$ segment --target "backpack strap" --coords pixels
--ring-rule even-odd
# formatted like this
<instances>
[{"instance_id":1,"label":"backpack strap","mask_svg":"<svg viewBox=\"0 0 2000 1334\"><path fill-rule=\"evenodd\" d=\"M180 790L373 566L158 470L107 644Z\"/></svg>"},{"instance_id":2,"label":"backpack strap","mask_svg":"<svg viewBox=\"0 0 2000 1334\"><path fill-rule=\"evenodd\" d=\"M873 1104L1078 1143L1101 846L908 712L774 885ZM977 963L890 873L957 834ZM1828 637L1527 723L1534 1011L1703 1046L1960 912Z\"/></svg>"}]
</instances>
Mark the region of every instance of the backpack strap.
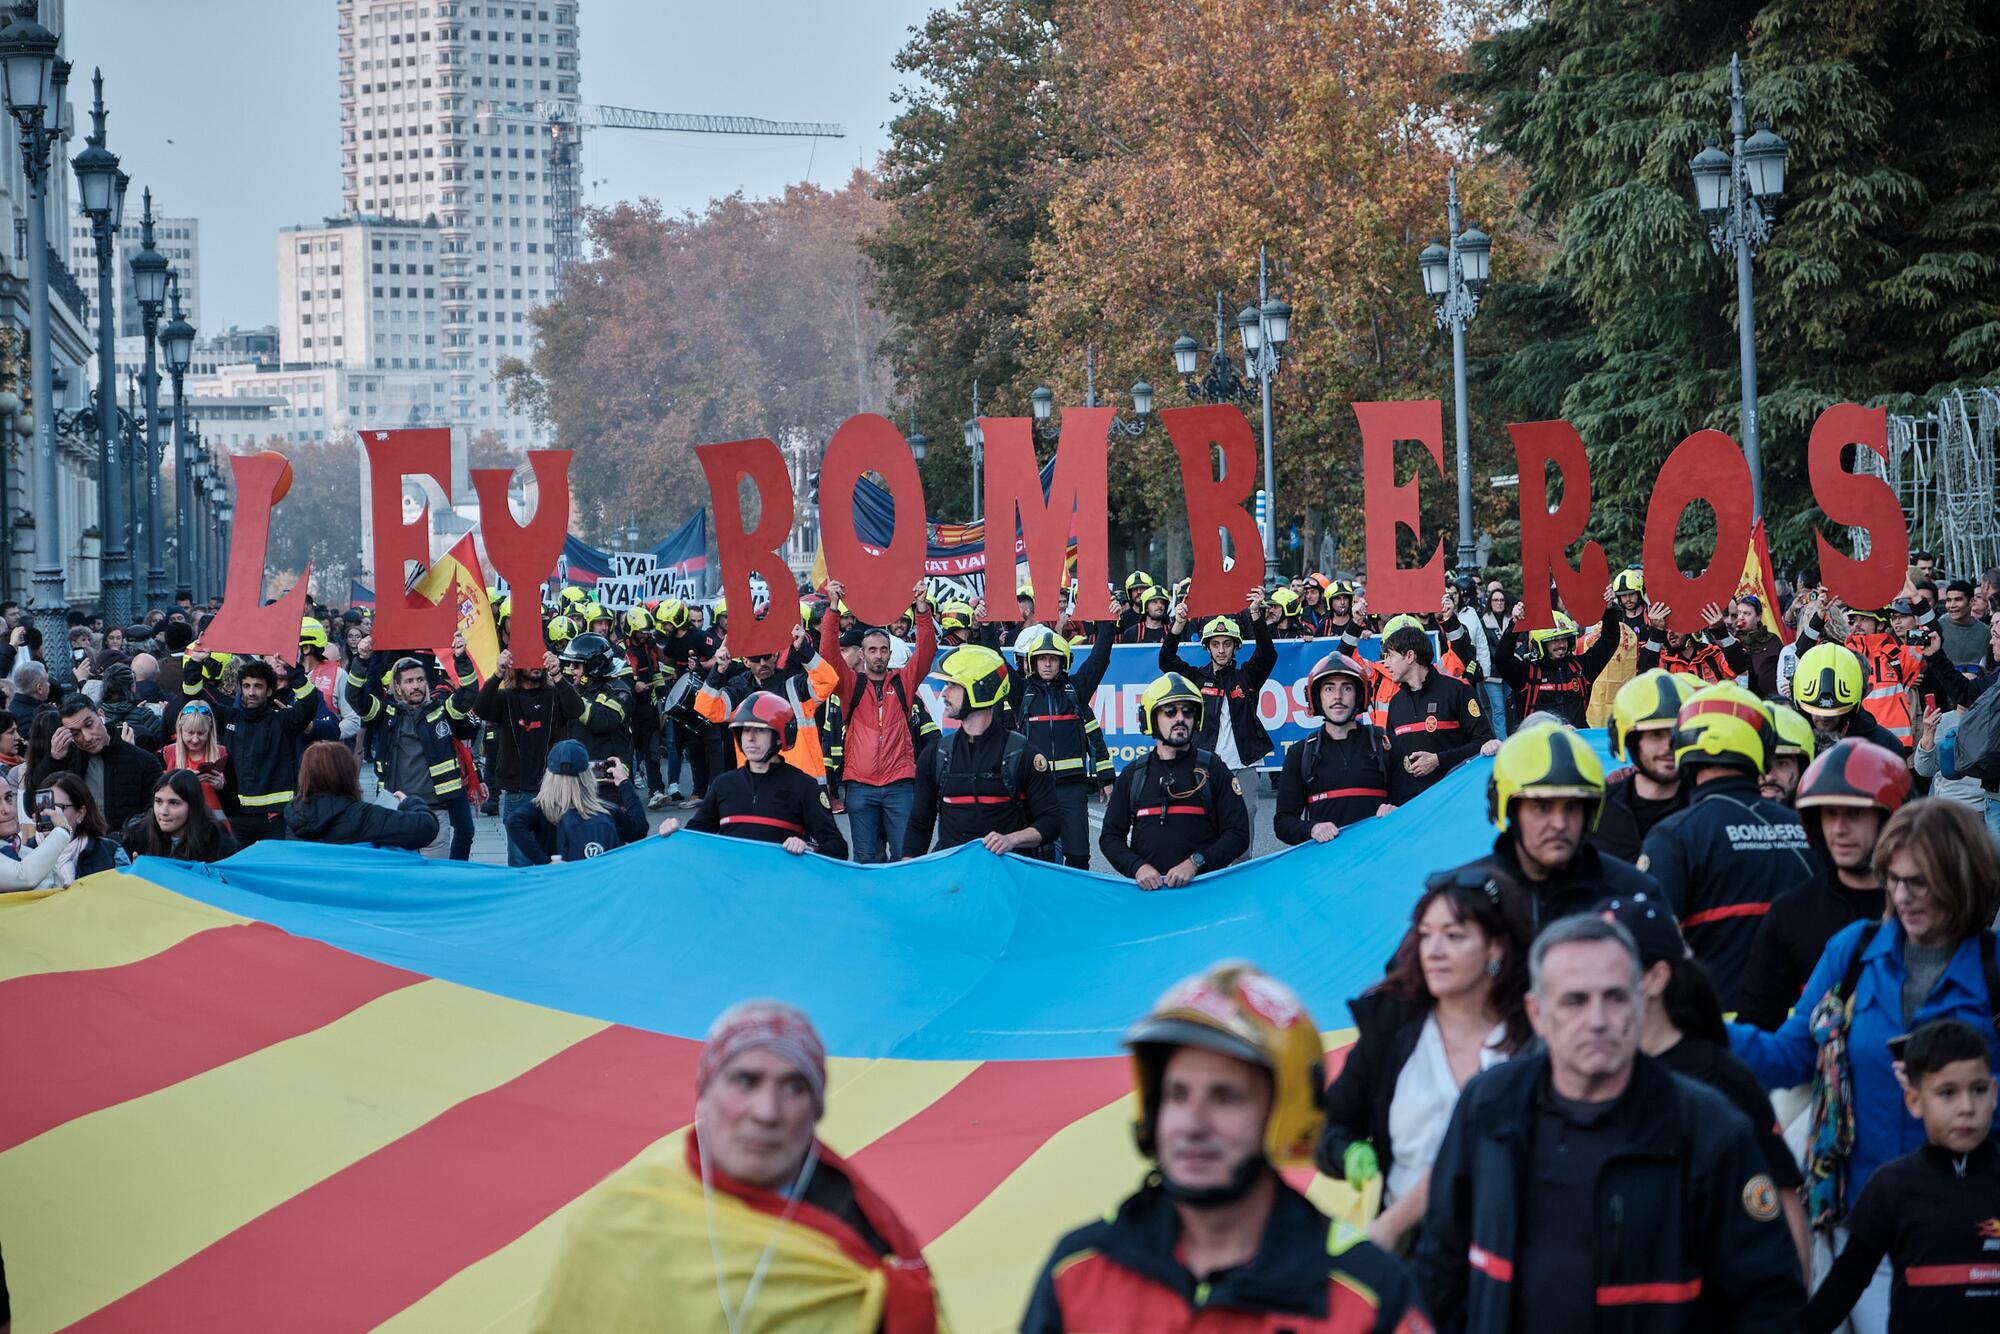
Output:
<instances>
[{"instance_id":1,"label":"backpack strap","mask_svg":"<svg viewBox=\"0 0 2000 1334\"><path fill-rule=\"evenodd\" d=\"M1023 801L1020 789L1018 772L1027 747L1026 738L1019 732L1010 730L1006 733L1001 764L1001 778L1009 796L1018 807Z\"/></svg>"},{"instance_id":2,"label":"backpack strap","mask_svg":"<svg viewBox=\"0 0 2000 1334\"><path fill-rule=\"evenodd\" d=\"M1865 924L1859 938L1855 952L1849 961L1839 984L1839 995L1851 1007L1856 988L1863 966L1863 958L1880 926L1880 922L1872 921Z\"/></svg>"},{"instance_id":3,"label":"backpack strap","mask_svg":"<svg viewBox=\"0 0 2000 1334\"><path fill-rule=\"evenodd\" d=\"M940 797L942 796L952 753L960 733L955 729L941 733L933 750L934 785Z\"/></svg>"}]
</instances>

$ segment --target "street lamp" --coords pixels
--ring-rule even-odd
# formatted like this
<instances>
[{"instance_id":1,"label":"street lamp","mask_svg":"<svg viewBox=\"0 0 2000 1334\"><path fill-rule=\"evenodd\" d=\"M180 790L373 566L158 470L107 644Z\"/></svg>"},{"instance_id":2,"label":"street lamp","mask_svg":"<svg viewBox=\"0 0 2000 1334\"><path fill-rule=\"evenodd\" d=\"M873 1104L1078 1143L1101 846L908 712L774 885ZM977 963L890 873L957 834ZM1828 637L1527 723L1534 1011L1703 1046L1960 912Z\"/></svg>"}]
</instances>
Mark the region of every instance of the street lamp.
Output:
<instances>
[{"instance_id":1,"label":"street lamp","mask_svg":"<svg viewBox=\"0 0 2000 1334\"><path fill-rule=\"evenodd\" d=\"M33 575L35 616L48 645L67 643L67 601L61 536L52 390L53 354L51 336L46 204L50 185L51 149L60 129L62 100L70 66L58 58L59 38L35 19L35 5L30 1L15 6L13 16L0 33L0 96L17 123L28 200L26 209L30 273L30 352L36 448L35 565ZM68 654L52 653L48 662L58 688L69 685L71 666Z\"/></svg>"},{"instance_id":2,"label":"street lamp","mask_svg":"<svg viewBox=\"0 0 2000 1334\"><path fill-rule=\"evenodd\" d=\"M980 487L983 446L983 429L979 421L981 409L978 381L974 380L973 385L972 416L963 423L962 434L971 459L972 477L972 520L977 523L983 516L983 500Z\"/></svg>"},{"instance_id":3,"label":"street lamp","mask_svg":"<svg viewBox=\"0 0 2000 1334\"><path fill-rule=\"evenodd\" d=\"M1745 108L1740 57L1732 54L1730 100L1733 142L1731 154L1723 154L1712 139L1689 163L1699 211L1709 223L1711 247L1718 254L1734 249L1737 274L1742 446L1751 472L1753 518L1763 517L1760 427L1758 419L1751 257L1771 238L1773 203L1784 193L1787 144L1765 124L1759 122L1755 133L1745 138Z\"/></svg>"},{"instance_id":4,"label":"street lamp","mask_svg":"<svg viewBox=\"0 0 2000 1334\"><path fill-rule=\"evenodd\" d=\"M1111 433L1137 439L1145 433L1153 406L1153 388L1147 381L1139 380L1130 389L1135 420L1128 421L1115 414L1109 424ZM1050 420L1054 395L1045 387L1039 387L1029 394L1036 432L1045 440L1059 439L1058 426ZM1099 406L1095 390L1094 344L1086 343L1086 408Z\"/></svg>"},{"instance_id":5,"label":"street lamp","mask_svg":"<svg viewBox=\"0 0 2000 1334\"><path fill-rule=\"evenodd\" d=\"M921 467L928 453L931 443L930 438L917 429L915 418L915 409L912 405L910 432L905 441L915 462Z\"/></svg>"},{"instance_id":6,"label":"street lamp","mask_svg":"<svg viewBox=\"0 0 2000 1334\"><path fill-rule=\"evenodd\" d=\"M150 189L145 192L140 249L130 260L134 297L141 311L144 340L144 360L141 380L145 401L144 473L147 547L146 606L164 606L168 596L162 538L163 523L159 479L160 458L157 347L160 316L165 305L169 266L166 257L156 249Z\"/></svg>"},{"instance_id":7,"label":"street lamp","mask_svg":"<svg viewBox=\"0 0 2000 1334\"><path fill-rule=\"evenodd\" d=\"M176 530L175 597L185 594L192 597L192 469L186 441L183 393L184 378L191 361L195 330L180 310L177 274L169 274L170 321L161 329L159 336L174 392L174 445L176 465Z\"/></svg>"},{"instance_id":8,"label":"street lamp","mask_svg":"<svg viewBox=\"0 0 2000 1334\"><path fill-rule=\"evenodd\" d=\"M72 159L81 198L81 210L91 218L97 256L99 393L98 398L99 527L103 535L100 560L103 611L109 624L129 624L134 619L129 599L132 581L128 557L124 458L116 418L115 316L113 296L113 241L121 222L126 175L119 168L119 158L108 150L102 74L93 72L93 131L84 150Z\"/></svg>"},{"instance_id":9,"label":"street lamp","mask_svg":"<svg viewBox=\"0 0 2000 1334\"><path fill-rule=\"evenodd\" d=\"M1201 346L1186 332L1176 339L1171 349L1176 372L1190 401L1247 404L1255 396L1262 405L1263 486L1260 523L1265 551L1265 585L1274 587L1280 577L1274 532L1275 498L1273 477L1274 411L1272 380L1281 364L1283 349L1289 343L1291 305L1270 295L1266 247L1260 246L1258 266L1258 301L1239 312L1235 320L1245 356L1241 375L1230 359L1226 343L1226 310L1222 294L1216 293L1213 348L1207 372L1197 380ZM1133 386L1136 411L1143 385L1148 406L1152 396L1150 384Z\"/></svg>"},{"instance_id":10,"label":"street lamp","mask_svg":"<svg viewBox=\"0 0 2000 1334\"><path fill-rule=\"evenodd\" d=\"M1475 316L1489 277L1491 240L1476 224L1461 230L1456 170L1448 170L1447 220L1450 249L1436 237L1419 253L1418 261L1425 292L1433 303L1435 323L1452 334L1459 525L1457 569L1462 572L1473 569L1477 549L1472 532L1471 476L1465 330Z\"/></svg>"}]
</instances>

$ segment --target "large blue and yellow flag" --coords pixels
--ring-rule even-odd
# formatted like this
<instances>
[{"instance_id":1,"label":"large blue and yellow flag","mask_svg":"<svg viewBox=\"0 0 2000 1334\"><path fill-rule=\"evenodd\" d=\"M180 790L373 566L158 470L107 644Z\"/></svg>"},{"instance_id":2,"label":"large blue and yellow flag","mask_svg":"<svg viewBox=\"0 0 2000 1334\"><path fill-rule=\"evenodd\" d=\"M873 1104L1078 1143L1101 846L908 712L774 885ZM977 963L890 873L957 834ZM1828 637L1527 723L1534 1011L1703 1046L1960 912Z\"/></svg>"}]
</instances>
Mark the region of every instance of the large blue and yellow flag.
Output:
<instances>
[{"instance_id":1,"label":"large blue and yellow flag","mask_svg":"<svg viewBox=\"0 0 2000 1334\"><path fill-rule=\"evenodd\" d=\"M972 847L893 867L865 868L789 856L775 847L682 833L576 865L509 870L372 850L267 842L215 867L144 860L59 891L0 900L0 1230L17 1331L476 1331L525 1329L569 1215L589 1187L644 1155L670 1153L692 1119L699 1038L717 1012L745 996L779 996L813 1015L833 1056L824 1135L921 1235L956 1330L1003 1330L1017 1321L1037 1266L1063 1231L1102 1212L1139 1183L1120 1034L1174 980L1227 956L1249 957L1298 988L1338 1049L1348 1000L1376 980L1399 939L1426 871L1479 855L1487 845L1482 762L1473 762L1403 812L1168 893Z\"/></svg>"}]
</instances>

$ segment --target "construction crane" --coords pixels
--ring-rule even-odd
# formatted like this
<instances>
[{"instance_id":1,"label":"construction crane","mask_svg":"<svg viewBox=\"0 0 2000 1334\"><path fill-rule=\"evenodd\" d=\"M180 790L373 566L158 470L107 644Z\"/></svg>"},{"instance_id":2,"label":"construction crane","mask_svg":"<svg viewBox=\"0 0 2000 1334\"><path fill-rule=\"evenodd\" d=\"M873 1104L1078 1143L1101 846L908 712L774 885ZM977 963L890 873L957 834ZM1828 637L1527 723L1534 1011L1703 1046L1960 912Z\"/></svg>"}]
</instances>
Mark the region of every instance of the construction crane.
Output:
<instances>
[{"instance_id":1,"label":"construction crane","mask_svg":"<svg viewBox=\"0 0 2000 1334\"><path fill-rule=\"evenodd\" d=\"M543 100L527 102L481 103L476 113L481 118L530 122L546 128L551 148L546 172L555 203L553 222L556 284L559 290L566 282L571 267L580 259L578 228L582 196L578 181L580 136L585 129L633 129L716 134L844 138L844 127L826 123L777 121L753 117L658 112L566 101Z\"/></svg>"}]
</instances>

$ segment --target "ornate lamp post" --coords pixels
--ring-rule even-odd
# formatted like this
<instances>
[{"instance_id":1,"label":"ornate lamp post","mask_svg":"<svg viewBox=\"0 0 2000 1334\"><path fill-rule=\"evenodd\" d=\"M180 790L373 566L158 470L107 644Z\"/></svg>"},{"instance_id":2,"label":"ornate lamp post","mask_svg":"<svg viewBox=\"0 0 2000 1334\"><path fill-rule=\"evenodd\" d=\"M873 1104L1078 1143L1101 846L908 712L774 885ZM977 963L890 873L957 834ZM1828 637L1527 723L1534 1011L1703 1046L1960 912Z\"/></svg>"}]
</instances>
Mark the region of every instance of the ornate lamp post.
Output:
<instances>
[{"instance_id":1,"label":"ornate lamp post","mask_svg":"<svg viewBox=\"0 0 2000 1334\"><path fill-rule=\"evenodd\" d=\"M965 443L970 455L972 471L972 518L975 523L983 518L983 499L981 493L981 466L983 454L983 430L979 421L981 410L978 382L973 383L972 415L963 425L962 430Z\"/></svg>"},{"instance_id":2,"label":"ornate lamp post","mask_svg":"<svg viewBox=\"0 0 2000 1334\"><path fill-rule=\"evenodd\" d=\"M170 321L159 332L168 372L172 379L174 399L174 443L176 466L176 518L175 599L185 594L192 597L192 508L194 503L192 465L186 442L183 391L184 378L191 361L195 330L180 311L177 282L169 278Z\"/></svg>"},{"instance_id":3,"label":"ornate lamp post","mask_svg":"<svg viewBox=\"0 0 2000 1334\"><path fill-rule=\"evenodd\" d=\"M163 522L160 488L159 376L156 357L160 317L165 304L169 272L168 259L156 249L150 190L145 191L141 249L131 260L134 295L142 316L145 351L141 381L145 402L145 429L144 454L147 560L145 595L148 607L164 606L170 592L164 567Z\"/></svg>"},{"instance_id":4,"label":"ornate lamp post","mask_svg":"<svg viewBox=\"0 0 2000 1334\"><path fill-rule=\"evenodd\" d=\"M36 451L34 614L48 646L67 644L67 603L61 534L52 387L52 358L46 203L50 184L51 150L57 136L69 66L57 58L58 37L36 21L34 0L23 0L0 35L0 95L17 122L28 194L27 223L30 270L30 351ZM71 669L68 653L51 652L48 665L58 687L69 685Z\"/></svg>"},{"instance_id":5,"label":"ornate lamp post","mask_svg":"<svg viewBox=\"0 0 2000 1334\"><path fill-rule=\"evenodd\" d=\"M1110 424L1112 434L1137 439L1144 434L1150 421L1154 396L1152 386L1141 379L1131 387L1134 419L1129 421L1115 415ZM1059 439L1059 427L1053 420L1053 392L1041 385L1029 394L1036 433L1046 440ZM1085 407L1098 407L1095 389L1094 344L1086 344L1086 390Z\"/></svg>"},{"instance_id":6,"label":"ornate lamp post","mask_svg":"<svg viewBox=\"0 0 2000 1334\"><path fill-rule=\"evenodd\" d=\"M98 349L99 523L103 536L101 566L102 603L108 623L124 625L132 620L130 600L132 582L129 558L123 449L117 424L115 347L116 331L112 264L114 238L120 227L128 177L119 168L119 158L108 150L101 70L93 74L93 131L84 150L72 160L81 196L81 211L91 218L98 262Z\"/></svg>"},{"instance_id":7,"label":"ornate lamp post","mask_svg":"<svg viewBox=\"0 0 2000 1334\"><path fill-rule=\"evenodd\" d=\"M1475 315L1489 276L1491 239L1475 225L1461 231L1455 167L1448 172L1448 234L1451 246L1449 252L1435 237L1418 256L1425 289L1433 304L1436 323L1452 334L1459 520L1458 571L1472 570L1476 559L1476 546L1472 534L1471 480L1465 330Z\"/></svg>"},{"instance_id":8,"label":"ornate lamp post","mask_svg":"<svg viewBox=\"0 0 2000 1334\"><path fill-rule=\"evenodd\" d=\"M1773 204L1784 192L1787 144L1763 122L1745 139L1745 102L1739 56L1732 55L1730 100L1733 142L1731 154L1722 154L1713 139L1689 163L1700 212L1710 225L1711 248L1718 254L1734 249L1737 282L1742 444L1751 473L1753 517L1763 516L1760 430L1758 416L1751 258L1771 238Z\"/></svg>"}]
</instances>

